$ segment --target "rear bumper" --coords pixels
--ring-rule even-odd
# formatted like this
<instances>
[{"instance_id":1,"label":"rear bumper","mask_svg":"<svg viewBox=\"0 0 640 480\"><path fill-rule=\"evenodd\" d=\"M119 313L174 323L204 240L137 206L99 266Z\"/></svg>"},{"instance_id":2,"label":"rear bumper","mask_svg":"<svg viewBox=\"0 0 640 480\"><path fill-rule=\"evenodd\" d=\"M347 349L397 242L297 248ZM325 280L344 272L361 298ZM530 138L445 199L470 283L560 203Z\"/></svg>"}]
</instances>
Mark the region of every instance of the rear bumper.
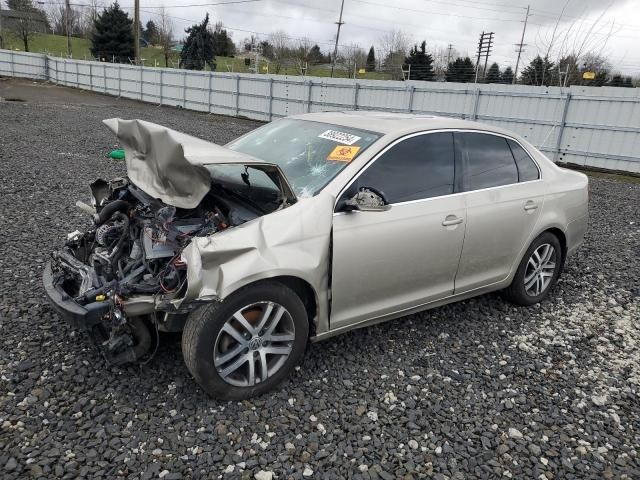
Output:
<instances>
[{"instance_id":1,"label":"rear bumper","mask_svg":"<svg viewBox=\"0 0 640 480\"><path fill-rule=\"evenodd\" d=\"M54 273L52 270L51 261L48 261L44 269L43 276L43 284L47 295L51 304L61 317L73 326L77 328L89 330L95 325L101 323L104 317L109 314L110 308L110 302L95 302L84 305L79 304L64 291L62 284L64 275L63 272Z\"/></svg>"},{"instance_id":2,"label":"rear bumper","mask_svg":"<svg viewBox=\"0 0 640 480\"><path fill-rule=\"evenodd\" d=\"M589 216L587 214L569 223L567 227L567 256L571 256L581 247L584 242L584 237L588 230L589 220Z\"/></svg>"}]
</instances>

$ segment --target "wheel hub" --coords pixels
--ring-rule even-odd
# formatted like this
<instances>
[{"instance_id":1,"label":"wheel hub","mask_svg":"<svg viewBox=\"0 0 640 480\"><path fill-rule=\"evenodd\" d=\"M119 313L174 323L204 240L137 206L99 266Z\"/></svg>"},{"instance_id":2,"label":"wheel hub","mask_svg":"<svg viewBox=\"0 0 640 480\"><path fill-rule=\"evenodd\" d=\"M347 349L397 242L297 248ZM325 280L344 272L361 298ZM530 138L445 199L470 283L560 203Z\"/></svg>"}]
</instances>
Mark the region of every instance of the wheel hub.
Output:
<instances>
[{"instance_id":1,"label":"wheel hub","mask_svg":"<svg viewBox=\"0 0 640 480\"><path fill-rule=\"evenodd\" d=\"M257 337L253 337L249 342L248 347L250 350L255 351L259 349L265 344L265 340L262 337L258 336Z\"/></svg>"},{"instance_id":2,"label":"wheel hub","mask_svg":"<svg viewBox=\"0 0 640 480\"><path fill-rule=\"evenodd\" d=\"M213 359L217 372L224 381L234 386L247 387L265 381L276 373L284 365L292 351L295 338L295 328L292 316L283 305L268 301L263 301L243 307L231 316L222 327L215 341Z\"/></svg>"}]
</instances>

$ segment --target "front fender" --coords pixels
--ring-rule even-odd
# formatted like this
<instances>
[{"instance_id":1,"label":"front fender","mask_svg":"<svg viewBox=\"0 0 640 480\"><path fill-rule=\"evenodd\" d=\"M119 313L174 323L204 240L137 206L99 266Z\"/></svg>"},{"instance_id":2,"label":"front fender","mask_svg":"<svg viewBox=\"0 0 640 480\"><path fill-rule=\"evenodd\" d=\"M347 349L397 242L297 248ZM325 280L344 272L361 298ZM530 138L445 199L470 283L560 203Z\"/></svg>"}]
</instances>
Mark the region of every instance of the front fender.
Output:
<instances>
[{"instance_id":1,"label":"front fender","mask_svg":"<svg viewBox=\"0 0 640 480\"><path fill-rule=\"evenodd\" d=\"M328 326L328 285L333 196L321 193L315 197L301 200L293 205L238 226L206 237L197 238L182 252L182 258L187 264L187 291L182 301L223 300L238 289L256 281L284 275L300 278L310 284L316 294L318 302L318 332L324 326Z\"/></svg>"}]
</instances>

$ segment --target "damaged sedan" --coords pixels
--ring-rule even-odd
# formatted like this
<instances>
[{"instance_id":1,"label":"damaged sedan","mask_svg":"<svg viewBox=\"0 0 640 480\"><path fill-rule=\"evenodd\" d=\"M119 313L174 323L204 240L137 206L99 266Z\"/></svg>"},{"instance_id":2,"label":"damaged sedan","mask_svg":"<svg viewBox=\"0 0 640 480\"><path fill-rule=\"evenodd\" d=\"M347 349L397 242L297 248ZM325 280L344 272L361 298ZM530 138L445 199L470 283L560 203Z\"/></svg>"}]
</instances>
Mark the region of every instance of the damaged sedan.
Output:
<instances>
[{"instance_id":1,"label":"damaged sedan","mask_svg":"<svg viewBox=\"0 0 640 480\"><path fill-rule=\"evenodd\" d=\"M280 384L302 359L309 342L422 310L497 290L517 305L531 305L543 300L559 277L567 257L582 244L588 221L588 187L585 175L558 167L522 138L490 126L460 120L390 113L334 112L286 117L253 131L223 147L146 121L114 119L104 121L124 148L127 177L95 181L90 187L91 201L76 203L90 218L90 227L69 233L63 246L52 254L43 274L44 287L54 308L73 325L87 331L111 364L149 361L158 348L159 332L182 332L182 350L188 370L207 393L221 399L245 399L265 392Z\"/></svg>"}]
</instances>

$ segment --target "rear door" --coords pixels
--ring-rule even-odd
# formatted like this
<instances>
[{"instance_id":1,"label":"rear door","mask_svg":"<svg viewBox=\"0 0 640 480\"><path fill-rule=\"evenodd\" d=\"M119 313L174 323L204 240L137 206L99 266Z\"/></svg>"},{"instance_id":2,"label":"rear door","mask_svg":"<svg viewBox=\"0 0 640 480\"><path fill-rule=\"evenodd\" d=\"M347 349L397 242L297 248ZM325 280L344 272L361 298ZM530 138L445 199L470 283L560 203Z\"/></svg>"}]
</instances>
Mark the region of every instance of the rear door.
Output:
<instances>
[{"instance_id":1,"label":"rear door","mask_svg":"<svg viewBox=\"0 0 640 480\"><path fill-rule=\"evenodd\" d=\"M460 187L466 200L467 212L467 225L459 269L456 278L455 293L462 293L498 282L507 277L521 250L526 248L544 202L544 193L538 167L522 147L515 141L494 134L475 132L455 132L456 147L462 170L462 183Z\"/></svg>"},{"instance_id":2,"label":"rear door","mask_svg":"<svg viewBox=\"0 0 640 480\"><path fill-rule=\"evenodd\" d=\"M451 295L454 287L454 280L463 244L465 227L465 209L463 196L453 195L455 166L453 132L436 132L408 137L391 146L369 165L346 189L338 200L333 225L332 297L331 328L336 328L398 311ZM373 188L383 193L391 207L386 212L340 212L340 205L363 187Z\"/></svg>"}]
</instances>

